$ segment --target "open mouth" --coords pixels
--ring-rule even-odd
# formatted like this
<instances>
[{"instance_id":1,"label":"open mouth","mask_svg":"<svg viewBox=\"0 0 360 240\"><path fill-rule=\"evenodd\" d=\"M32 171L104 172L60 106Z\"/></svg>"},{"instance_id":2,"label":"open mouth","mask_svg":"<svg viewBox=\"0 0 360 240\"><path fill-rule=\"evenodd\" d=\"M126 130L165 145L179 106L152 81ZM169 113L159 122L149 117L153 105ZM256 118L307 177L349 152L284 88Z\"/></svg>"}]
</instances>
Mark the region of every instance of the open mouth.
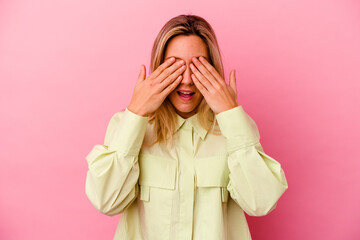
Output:
<instances>
[{"instance_id":1,"label":"open mouth","mask_svg":"<svg viewBox=\"0 0 360 240\"><path fill-rule=\"evenodd\" d=\"M184 96L191 96L195 94L195 92L189 92L177 91L178 94Z\"/></svg>"},{"instance_id":2,"label":"open mouth","mask_svg":"<svg viewBox=\"0 0 360 240\"><path fill-rule=\"evenodd\" d=\"M191 92L177 91L177 92L179 96L182 100L190 100L192 99L194 94L195 94L195 92Z\"/></svg>"}]
</instances>

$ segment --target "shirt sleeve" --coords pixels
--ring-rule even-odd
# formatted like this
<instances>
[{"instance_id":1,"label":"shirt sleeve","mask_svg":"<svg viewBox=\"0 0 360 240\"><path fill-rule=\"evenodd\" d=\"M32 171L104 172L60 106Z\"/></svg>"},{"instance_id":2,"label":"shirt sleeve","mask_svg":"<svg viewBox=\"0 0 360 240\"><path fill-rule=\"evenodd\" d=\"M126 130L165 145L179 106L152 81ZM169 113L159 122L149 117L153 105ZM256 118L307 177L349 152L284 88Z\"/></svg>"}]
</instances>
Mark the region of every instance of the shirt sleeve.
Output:
<instances>
[{"instance_id":1,"label":"shirt sleeve","mask_svg":"<svg viewBox=\"0 0 360 240\"><path fill-rule=\"evenodd\" d=\"M256 124L252 118L244 111L242 106L238 106L229 110L217 114L216 116L221 132L226 139L228 155L229 181L227 188L232 198L249 216L262 216L267 214L275 208L278 200L286 190L288 188L288 184L280 163L265 153L260 143L260 135Z\"/></svg>"},{"instance_id":2,"label":"shirt sleeve","mask_svg":"<svg viewBox=\"0 0 360 240\"><path fill-rule=\"evenodd\" d=\"M99 211L104 214L111 216L122 213L137 197L139 190L137 182L139 177L139 171L138 156L145 134L149 118L138 115L130 111L126 108L125 110L114 114L110 120L105 135L104 145L95 145L86 157L88 165L88 169L86 177L85 191L88 198L94 207Z\"/></svg>"}]
</instances>

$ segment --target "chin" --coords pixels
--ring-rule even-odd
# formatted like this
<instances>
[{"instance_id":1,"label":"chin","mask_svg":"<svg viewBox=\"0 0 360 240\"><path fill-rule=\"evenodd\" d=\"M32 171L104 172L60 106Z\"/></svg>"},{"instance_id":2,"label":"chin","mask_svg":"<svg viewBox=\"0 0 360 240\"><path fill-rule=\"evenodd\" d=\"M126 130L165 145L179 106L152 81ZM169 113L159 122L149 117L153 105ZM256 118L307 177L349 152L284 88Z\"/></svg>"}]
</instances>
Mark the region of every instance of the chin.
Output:
<instances>
[{"instance_id":1,"label":"chin","mask_svg":"<svg viewBox=\"0 0 360 240\"><path fill-rule=\"evenodd\" d=\"M189 106L188 107L184 106L183 107L179 106L177 107L175 106L176 111L179 113L186 114L191 113L195 114L197 111L197 107Z\"/></svg>"},{"instance_id":2,"label":"chin","mask_svg":"<svg viewBox=\"0 0 360 240\"><path fill-rule=\"evenodd\" d=\"M194 108L190 109L186 108L185 109L181 108L177 108L178 113L179 112L186 113L190 113L194 111L195 109Z\"/></svg>"},{"instance_id":3,"label":"chin","mask_svg":"<svg viewBox=\"0 0 360 240\"><path fill-rule=\"evenodd\" d=\"M192 99L191 101L187 102L182 101L178 99L177 93L174 94L170 96L169 95L169 99L176 111L179 115L188 115L188 114L192 115L196 113L201 102L202 98L198 99Z\"/></svg>"}]
</instances>

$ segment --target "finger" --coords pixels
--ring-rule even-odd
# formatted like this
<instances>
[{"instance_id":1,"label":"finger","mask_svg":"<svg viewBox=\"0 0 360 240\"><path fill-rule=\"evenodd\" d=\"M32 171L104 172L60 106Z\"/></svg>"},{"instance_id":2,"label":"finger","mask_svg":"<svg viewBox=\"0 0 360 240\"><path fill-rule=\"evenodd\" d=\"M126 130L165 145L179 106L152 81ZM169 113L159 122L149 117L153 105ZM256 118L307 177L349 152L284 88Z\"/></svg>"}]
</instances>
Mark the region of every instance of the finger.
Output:
<instances>
[{"instance_id":1,"label":"finger","mask_svg":"<svg viewBox=\"0 0 360 240\"><path fill-rule=\"evenodd\" d=\"M191 74L191 79L192 77L193 81L198 89L199 89L200 92L204 97L208 95L208 91L202 83L198 80L194 74Z\"/></svg>"},{"instance_id":2,"label":"finger","mask_svg":"<svg viewBox=\"0 0 360 240\"><path fill-rule=\"evenodd\" d=\"M169 85L174 81L176 81L180 74L181 77L181 74L185 71L186 67L184 64L183 66L179 68L173 73L169 76L163 81L159 84L159 90L162 91Z\"/></svg>"},{"instance_id":3,"label":"finger","mask_svg":"<svg viewBox=\"0 0 360 240\"><path fill-rule=\"evenodd\" d=\"M165 61L151 74L151 78L154 79L155 79L166 69L171 65L174 63L175 59L176 58L172 57L170 58Z\"/></svg>"},{"instance_id":4,"label":"finger","mask_svg":"<svg viewBox=\"0 0 360 240\"><path fill-rule=\"evenodd\" d=\"M140 70L140 71L137 82L139 83L140 82L144 80L145 80L146 74L146 69L145 65L141 65Z\"/></svg>"},{"instance_id":5,"label":"finger","mask_svg":"<svg viewBox=\"0 0 360 240\"><path fill-rule=\"evenodd\" d=\"M235 93L237 93L236 78L236 71L235 69L231 72L230 77L230 84L229 84L232 89L233 89Z\"/></svg>"},{"instance_id":6,"label":"finger","mask_svg":"<svg viewBox=\"0 0 360 240\"><path fill-rule=\"evenodd\" d=\"M173 73L180 69L180 70L184 70L185 68L184 64L186 63L182 60L175 63L163 71L157 78L153 80L154 84L163 82L165 80L170 77ZM176 75L174 79L177 77Z\"/></svg>"},{"instance_id":7,"label":"finger","mask_svg":"<svg viewBox=\"0 0 360 240\"><path fill-rule=\"evenodd\" d=\"M221 75L217 72L217 71L205 58L201 56L202 57L199 57L200 62L204 65L209 72L213 75L216 80L222 79Z\"/></svg>"},{"instance_id":8,"label":"finger","mask_svg":"<svg viewBox=\"0 0 360 240\"><path fill-rule=\"evenodd\" d=\"M198 71L200 70L197 70L193 64L190 64L190 66L196 78L207 90L207 91L212 92L215 90L213 85L211 84L209 80L205 78L203 74Z\"/></svg>"},{"instance_id":9,"label":"finger","mask_svg":"<svg viewBox=\"0 0 360 240\"><path fill-rule=\"evenodd\" d=\"M195 57L193 57L192 60L199 72L201 72L205 77L214 87L214 88L218 89L219 85L217 80L215 78L203 64ZM201 80L199 76L197 76L197 77Z\"/></svg>"},{"instance_id":10,"label":"finger","mask_svg":"<svg viewBox=\"0 0 360 240\"><path fill-rule=\"evenodd\" d=\"M182 75L181 75L177 77L175 81L174 81L166 87L163 90L160 94L160 96L162 96L164 98L170 94L170 92L172 92L180 83L182 79Z\"/></svg>"}]
</instances>

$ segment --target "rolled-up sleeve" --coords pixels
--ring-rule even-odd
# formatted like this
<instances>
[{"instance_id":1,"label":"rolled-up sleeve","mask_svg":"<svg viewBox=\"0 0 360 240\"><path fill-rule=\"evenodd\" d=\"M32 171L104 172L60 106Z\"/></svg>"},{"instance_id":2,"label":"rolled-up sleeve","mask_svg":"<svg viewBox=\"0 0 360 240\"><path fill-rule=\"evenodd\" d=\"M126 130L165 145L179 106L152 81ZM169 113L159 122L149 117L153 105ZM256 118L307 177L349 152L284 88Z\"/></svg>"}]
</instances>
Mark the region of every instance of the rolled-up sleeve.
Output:
<instances>
[{"instance_id":1,"label":"rolled-up sleeve","mask_svg":"<svg viewBox=\"0 0 360 240\"><path fill-rule=\"evenodd\" d=\"M110 216L122 213L137 197L139 190L137 182L139 178L139 172L138 155L144 138L149 117L140 116L130 111L126 108L125 110L114 114L110 120L107 128L103 145L95 145L86 157L88 165L88 169L86 177L85 191L88 198L94 207L100 212Z\"/></svg>"},{"instance_id":2,"label":"rolled-up sleeve","mask_svg":"<svg viewBox=\"0 0 360 240\"><path fill-rule=\"evenodd\" d=\"M229 110L217 114L216 116L221 132L226 139L228 155L229 181L227 188L232 198L249 216L262 216L267 214L275 208L278 200L287 189L288 185L285 175L280 163L265 153L260 143L260 135L256 124L252 118L245 112L242 106L238 106Z\"/></svg>"}]
</instances>

